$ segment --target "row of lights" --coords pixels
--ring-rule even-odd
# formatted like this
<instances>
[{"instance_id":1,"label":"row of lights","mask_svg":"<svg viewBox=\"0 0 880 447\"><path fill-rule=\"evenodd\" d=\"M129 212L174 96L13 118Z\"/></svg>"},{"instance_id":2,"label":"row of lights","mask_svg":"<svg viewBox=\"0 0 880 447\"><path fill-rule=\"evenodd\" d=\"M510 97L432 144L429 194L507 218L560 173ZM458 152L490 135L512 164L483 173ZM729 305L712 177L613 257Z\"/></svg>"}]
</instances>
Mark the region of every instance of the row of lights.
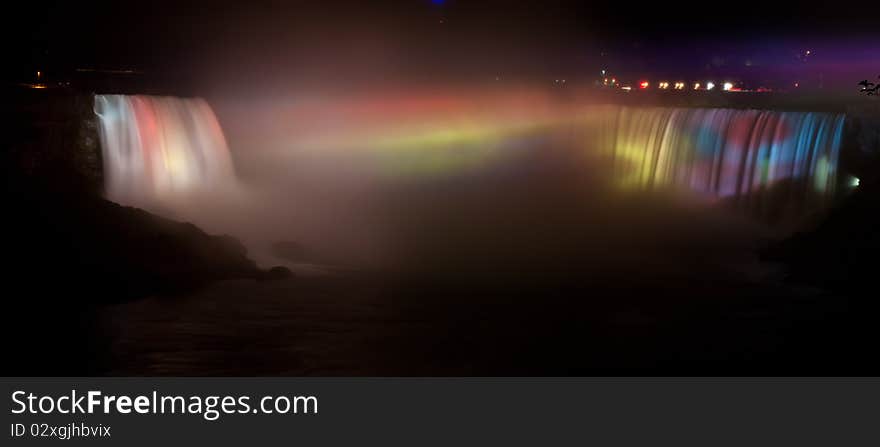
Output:
<instances>
[{"instance_id":1,"label":"row of lights","mask_svg":"<svg viewBox=\"0 0 880 447\"><path fill-rule=\"evenodd\" d=\"M687 87L685 82L675 82L674 84L664 81L658 82L658 88L665 90L670 88L670 86L675 90L683 90ZM704 85L698 82L693 84L693 90L713 90L716 86L715 82L709 81ZM724 82L722 85L722 91L736 91L734 88L734 84L730 82ZM647 89L651 87L649 81L642 81L638 84L640 89ZM631 89L623 89L630 90Z\"/></svg>"},{"instance_id":2,"label":"row of lights","mask_svg":"<svg viewBox=\"0 0 880 447\"><path fill-rule=\"evenodd\" d=\"M665 81L661 81L657 83L657 88L663 90L673 89L674 90L685 90L690 88L694 90L714 90L717 85L712 81L708 81L704 84L700 82L695 82L689 86L686 82L680 81L672 83ZM629 85L622 85L616 78L610 77L603 77L602 82L602 87L614 87L626 91L630 91L634 88ZM735 86L733 82L725 81L720 87L724 92L729 92L752 91L750 90L744 90ZM651 83L646 80L642 80L637 85L639 89L647 89L651 88ZM761 92L767 92L772 90L761 87L754 91ZM799 87L799 83L794 83L795 88ZM555 81L559 83L560 79ZM564 83L565 79L560 82ZM603 69L603 76L605 72Z\"/></svg>"}]
</instances>

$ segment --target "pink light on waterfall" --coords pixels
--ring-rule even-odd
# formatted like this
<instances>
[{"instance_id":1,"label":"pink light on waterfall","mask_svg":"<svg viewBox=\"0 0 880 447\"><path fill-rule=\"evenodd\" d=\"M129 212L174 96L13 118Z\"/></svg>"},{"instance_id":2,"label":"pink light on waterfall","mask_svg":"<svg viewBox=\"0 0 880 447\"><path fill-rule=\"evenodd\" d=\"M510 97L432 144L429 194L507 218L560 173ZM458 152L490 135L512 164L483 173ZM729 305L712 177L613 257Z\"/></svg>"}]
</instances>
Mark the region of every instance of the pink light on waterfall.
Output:
<instances>
[{"instance_id":1,"label":"pink light on waterfall","mask_svg":"<svg viewBox=\"0 0 880 447\"><path fill-rule=\"evenodd\" d=\"M109 199L125 204L138 204L144 201L161 200L169 196L199 190L208 190L234 183L234 174L226 141L219 123L210 106L204 100L166 97L116 95L95 95L95 112L99 118L106 193Z\"/></svg>"}]
</instances>

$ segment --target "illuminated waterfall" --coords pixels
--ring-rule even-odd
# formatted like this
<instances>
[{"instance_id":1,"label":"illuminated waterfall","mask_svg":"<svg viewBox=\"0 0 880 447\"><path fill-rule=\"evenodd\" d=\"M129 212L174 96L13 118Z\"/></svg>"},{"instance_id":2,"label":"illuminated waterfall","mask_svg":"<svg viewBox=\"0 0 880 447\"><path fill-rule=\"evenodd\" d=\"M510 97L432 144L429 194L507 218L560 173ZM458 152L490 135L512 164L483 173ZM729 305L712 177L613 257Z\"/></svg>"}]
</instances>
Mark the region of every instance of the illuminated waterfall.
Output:
<instances>
[{"instance_id":1,"label":"illuminated waterfall","mask_svg":"<svg viewBox=\"0 0 880 447\"><path fill-rule=\"evenodd\" d=\"M613 161L614 178L623 186L641 188L682 187L717 198L742 197L757 194L782 183L795 184L806 193L828 197L835 191L837 166L845 116L839 114L722 109L637 108L606 106L590 110L585 144L598 148Z\"/></svg>"},{"instance_id":2,"label":"illuminated waterfall","mask_svg":"<svg viewBox=\"0 0 880 447\"><path fill-rule=\"evenodd\" d=\"M273 138L288 147L325 154L337 152L344 161L352 158L351 148L366 147L375 159L362 157L353 165L366 170L374 161L383 174L441 176L463 170L497 165L510 148L532 143L530 136L564 129L563 143L606 159L612 181L626 188L643 189L684 188L713 199L756 205L760 212L798 214L824 204L834 195L837 184L837 168L844 124L842 114L699 108L632 107L612 105L587 105L571 108L543 102L541 107L526 107L536 101L509 102L487 101L473 104L443 101L418 102L417 114L409 103L381 102L378 106L362 107L340 106L327 110L311 105L289 121L300 133ZM135 205L166 203L191 191L216 191L236 184L229 153L221 128L210 106L204 100L146 96L96 95L95 112L99 116L107 197L118 202ZM312 124L325 121L338 124L323 127Z\"/></svg>"},{"instance_id":3,"label":"illuminated waterfall","mask_svg":"<svg viewBox=\"0 0 880 447\"><path fill-rule=\"evenodd\" d=\"M234 176L230 156L222 130L210 106L204 100L166 97L115 95L95 95L95 113L99 118L106 193L108 198L121 203L137 205L192 191L204 191L233 184Z\"/></svg>"}]
</instances>

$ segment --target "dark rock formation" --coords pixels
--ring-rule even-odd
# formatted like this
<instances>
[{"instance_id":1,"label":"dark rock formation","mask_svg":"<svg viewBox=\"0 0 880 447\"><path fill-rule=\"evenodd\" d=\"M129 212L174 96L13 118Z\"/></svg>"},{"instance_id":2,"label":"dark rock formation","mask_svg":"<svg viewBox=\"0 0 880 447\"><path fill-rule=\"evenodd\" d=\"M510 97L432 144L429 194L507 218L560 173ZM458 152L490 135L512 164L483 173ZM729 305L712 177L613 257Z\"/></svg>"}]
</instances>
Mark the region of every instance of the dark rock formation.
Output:
<instances>
[{"instance_id":1,"label":"dark rock formation","mask_svg":"<svg viewBox=\"0 0 880 447\"><path fill-rule=\"evenodd\" d=\"M262 278L267 280L282 279L290 278L294 276L292 271L288 268L283 266L275 266L270 268L263 274Z\"/></svg>"},{"instance_id":2,"label":"dark rock formation","mask_svg":"<svg viewBox=\"0 0 880 447\"><path fill-rule=\"evenodd\" d=\"M260 273L255 264L247 258L244 247L232 237L208 235L191 224L171 221L135 208L124 207L93 196L84 196L77 193L69 194L56 190L42 189L36 192L19 192L9 201L15 204L10 221L10 233L14 238L7 252L22 270L20 278L31 278L38 287L67 281L69 289L87 293L85 299L100 302L111 302L155 294L173 294L187 291L211 281L228 278L257 277ZM39 284L40 278L45 278L46 272L41 265L54 265L50 283Z\"/></svg>"},{"instance_id":3,"label":"dark rock formation","mask_svg":"<svg viewBox=\"0 0 880 447\"><path fill-rule=\"evenodd\" d=\"M763 254L766 259L783 263L789 267L791 279L800 282L810 283L824 288L856 294L875 288L877 271L877 258L880 253L880 186L875 180L861 185L812 230L798 234L771 247Z\"/></svg>"},{"instance_id":4,"label":"dark rock formation","mask_svg":"<svg viewBox=\"0 0 880 447\"><path fill-rule=\"evenodd\" d=\"M103 183L101 154L96 120L93 111L93 96L64 90L5 89L0 90L3 103L0 112L0 133L3 139L1 158L3 171L7 180L21 183L52 181L69 189L76 188L95 194L100 193Z\"/></svg>"}]
</instances>

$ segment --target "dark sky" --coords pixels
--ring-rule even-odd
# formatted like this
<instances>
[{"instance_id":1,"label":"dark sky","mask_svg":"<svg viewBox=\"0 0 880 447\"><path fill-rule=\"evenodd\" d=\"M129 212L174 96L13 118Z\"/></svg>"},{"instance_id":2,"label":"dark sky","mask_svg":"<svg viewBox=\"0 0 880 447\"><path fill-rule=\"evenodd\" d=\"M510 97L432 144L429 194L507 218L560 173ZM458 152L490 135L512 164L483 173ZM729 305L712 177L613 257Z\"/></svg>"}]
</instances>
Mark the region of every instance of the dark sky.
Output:
<instances>
[{"instance_id":1,"label":"dark sky","mask_svg":"<svg viewBox=\"0 0 880 447\"><path fill-rule=\"evenodd\" d=\"M654 2L607 0L599 1L402 0L382 1L361 0L283 1L276 0L191 2L158 0L93 2L28 2L3 30L9 63L19 66L94 67L122 67L233 78L272 79L285 77L364 78L446 75L479 76L492 74L541 75L590 72L598 66L610 65L619 70L694 71L737 65L754 58L753 63L793 62L799 50L824 45L839 56L838 46L854 53L848 56L864 64L880 44L876 14L854 5L808 6L769 2Z\"/></svg>"}]
</instances>

